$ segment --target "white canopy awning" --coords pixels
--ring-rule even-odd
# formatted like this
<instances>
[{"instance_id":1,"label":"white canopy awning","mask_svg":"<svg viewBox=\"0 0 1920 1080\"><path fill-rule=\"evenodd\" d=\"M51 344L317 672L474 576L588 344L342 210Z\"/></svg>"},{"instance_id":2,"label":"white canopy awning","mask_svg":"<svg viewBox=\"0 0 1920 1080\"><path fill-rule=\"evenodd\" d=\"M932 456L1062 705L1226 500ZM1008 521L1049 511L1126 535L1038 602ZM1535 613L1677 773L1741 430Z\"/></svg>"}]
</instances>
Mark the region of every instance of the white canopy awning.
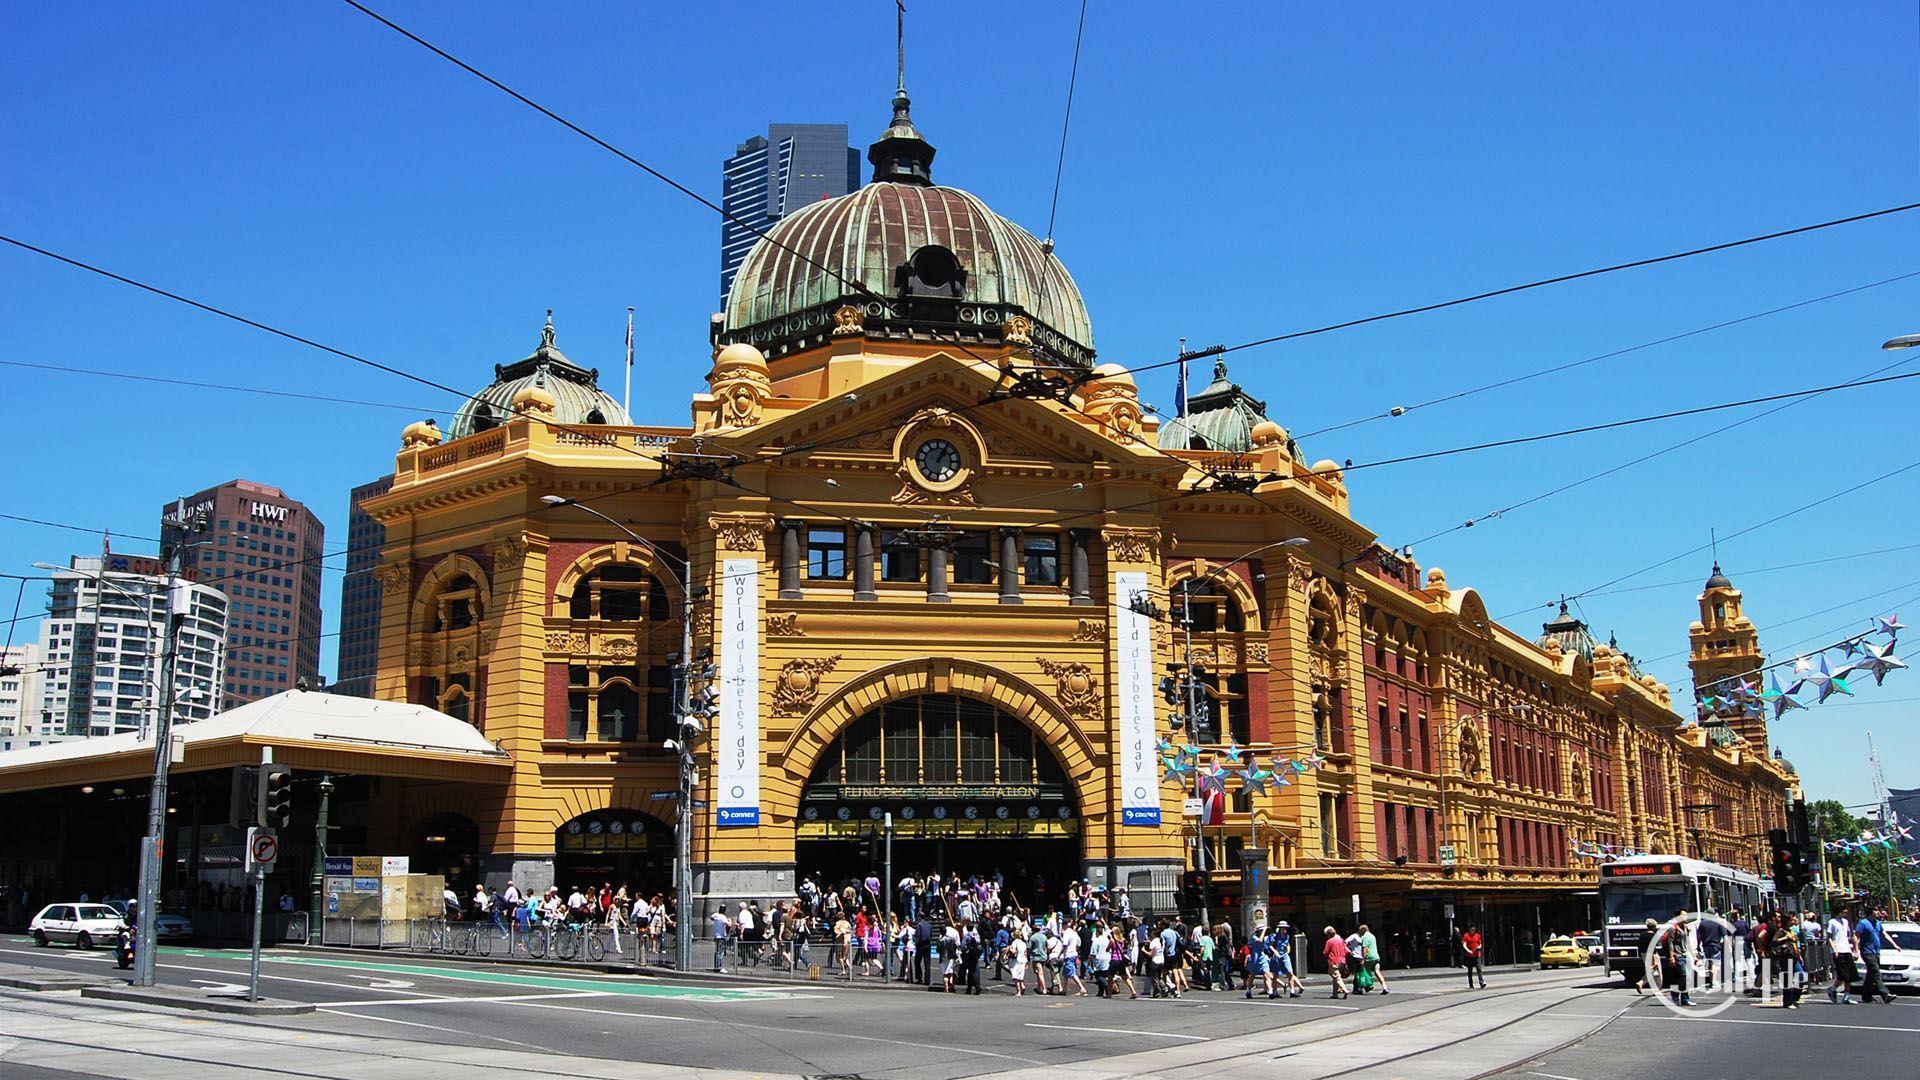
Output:
<instances>
[{"instance_id":1,"label":"white canopy awning","mask_svg":"<svg viewBox=\"0 0 1920 1080\"><path fill-rule=\"evenodd\" d=\"M262 749L272 748L272 760L305 770L429 779L505 781L512 759L466 722L424 706L292 689L173 730L184 743L184 757L173 768L186 771L260 763ZM129 734L75 739L0 753L0 793L99 780L136 779L151 774L154 751L152 740Z\"/></svg>"}]
</instances>

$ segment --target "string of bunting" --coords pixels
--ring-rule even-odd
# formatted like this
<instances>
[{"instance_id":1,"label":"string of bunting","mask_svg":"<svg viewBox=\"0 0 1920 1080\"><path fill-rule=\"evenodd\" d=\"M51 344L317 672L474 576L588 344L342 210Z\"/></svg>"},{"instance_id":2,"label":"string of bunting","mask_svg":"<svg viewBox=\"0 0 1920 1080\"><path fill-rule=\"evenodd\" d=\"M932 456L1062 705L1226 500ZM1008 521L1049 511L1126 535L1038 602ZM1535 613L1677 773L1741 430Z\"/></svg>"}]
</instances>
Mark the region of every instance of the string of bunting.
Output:
<instances>
[{"instance_id":1,"label":"string of bunting","mask_svg":"<svg viewBox=\"0 0 1920 1080\"><path fill-rule=\"evenodd\" d=\"M1193 744L1176 745L1162 738L1155 746L1164 772L1163 782L1186 787L1196 779L1202 793L1224 795L1228 782L1238 779L1240 794L1264 795L1270 788L1292 786L1291 777L1322 767L1327 759L1317 753L1296 759L1277 754L1272 756L1272 768L1262 767L1257 754L1230 742L1224 751L1208 752ZM1211 755L1206 765L1200 764L1203 753Z\"/></svg>"},{"instance_id":2,"label":"string of bunting","mask_svg":"<svg viewBox=\"0 0 1920 1080\"><path fill-rule=\"evenodd\" d=\"M1875 831L1863 832L1858 839L1844 839L1823 843L1823 849L1830 853L1854 853L1876 849L1894 849L1904 840L1914 839L1913 827L1894 825ZM1896 861L1903 865L1920 864L1920 857L1908 856Z\"/></svg>"},{"instance_id":3,"label":"string of bunting","mask_svg":"<svg viewBox=\"0 0 1920 1080\"><path fill-rule=\"evenodd\" d=\"M1783 683L1778 669L1789 665L1785 661L1760 669L1769 671L1767 686L1757 691L1745 682L1752 671L1722 678L1696 690L1696 702L1703 718L1733 713L1759 718L1771 707L1776 721L1790 711L1825 702L1834 695L1854 696L1853 684L1863 675L1871 675L1879 687L1889 673L1909 666L1895 654L1898 631L1905 628L1896 614L1874 617L1875 627L1791 660L1792 675ZM1798 696L1810 689L1819 696L1811 703ZM1837 662L1829 662L1829 652L1838 652ZM1885 641L1871 640L1884 634Z\"/></svg>"},{"instance_id":4,"label":"string of bunting","mask_svg":"<svg viewBox=\"0 0 1920 1080\"><path fill-rule=\"evenodd\" d=\"M1573 839L1570 843L1572 853L1575 857L1591 859L1602 862L1612 862L1622 858L1640 856L1648 853L1631 848L1623 848L1616 850L1612 845L1588 843Z\"/></svg>"}]
</instances>

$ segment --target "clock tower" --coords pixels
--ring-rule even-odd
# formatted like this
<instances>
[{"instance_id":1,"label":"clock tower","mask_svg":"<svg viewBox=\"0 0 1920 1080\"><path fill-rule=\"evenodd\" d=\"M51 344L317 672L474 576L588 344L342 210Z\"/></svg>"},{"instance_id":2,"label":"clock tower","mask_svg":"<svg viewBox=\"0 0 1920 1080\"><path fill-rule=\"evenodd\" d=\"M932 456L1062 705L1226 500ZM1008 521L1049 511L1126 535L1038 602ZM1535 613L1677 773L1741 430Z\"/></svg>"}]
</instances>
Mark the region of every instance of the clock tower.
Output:
<instances>
[{"instance_id":1,"label":"clock tower","mask_svg":"<svg viewBox=\"0 0 1920 1080\"><path fill-rule=\"evenodd\" d=\"M1757 694L1762 687L1761 668L1766 664L1755 627L1742 611L1742 593L1735 588L1716 561L1699 597L1700 619L1690 626L1690 667L1696 694L1702 702L1700 714L1704 723L1724 724L1726 729L1746 740L1756 754L1764 758L1768 750L1764 707L1757 696L1729 703L1726 692L1740 685ZM1717 702L1710 708L1703 703L1709 695Z\"/></svg>"}]
</instances>

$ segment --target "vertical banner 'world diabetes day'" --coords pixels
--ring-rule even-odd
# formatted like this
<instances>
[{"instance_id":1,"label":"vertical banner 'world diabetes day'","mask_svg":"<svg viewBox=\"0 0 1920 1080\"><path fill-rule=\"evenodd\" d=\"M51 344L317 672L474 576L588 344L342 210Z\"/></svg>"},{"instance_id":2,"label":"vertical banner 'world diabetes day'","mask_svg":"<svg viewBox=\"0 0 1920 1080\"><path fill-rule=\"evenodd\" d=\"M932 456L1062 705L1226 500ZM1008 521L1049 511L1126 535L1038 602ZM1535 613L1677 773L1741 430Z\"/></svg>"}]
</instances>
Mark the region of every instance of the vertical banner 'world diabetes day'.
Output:
<instances>
[{"instance_id":1,"label":"vertical banner 'world diabetes day'","mask_svg":"<svg viewBox=\"0 0 1920 1080\"><path fill-rule=\"evenodd\" d=\"M718 826L756 826L759 822L759 649L760 645L759 562L754 559L725 559L719 617L720 712L716 748L715 802Z\"/></svg>"},{"instance_id":2,"label":"vertical banner 'world diabetes day'","mask_svg":"<svg viewBox=\"0 0 1920 1080\"><path fill-rule=\"evenodd\" d=\"M1119 749L1122 814L1123 825L1159 826L1160 822L1160 798L1155 764L1153 642L1153 622L1132 608L1132 597L1147 592L1148 578L1144 572L1131 571L1115 573L1119 634L1117 744Z\"/></svg>"}]
</instances>

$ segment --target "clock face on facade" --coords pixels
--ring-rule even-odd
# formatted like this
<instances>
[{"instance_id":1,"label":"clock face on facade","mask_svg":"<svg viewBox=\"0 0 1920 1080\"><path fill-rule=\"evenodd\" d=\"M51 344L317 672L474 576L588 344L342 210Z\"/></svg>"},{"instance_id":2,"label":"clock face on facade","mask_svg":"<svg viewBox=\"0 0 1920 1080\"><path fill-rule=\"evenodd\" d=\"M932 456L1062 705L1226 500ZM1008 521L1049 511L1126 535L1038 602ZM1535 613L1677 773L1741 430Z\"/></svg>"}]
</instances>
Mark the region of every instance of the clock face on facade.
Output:
<instances>
[{"instance_id":1,"label":"clock face on facade","mask_svg":"<svg viewBox=\"0 0 1920 1080\"><path fill-rule=\"evenodd\" d=\"M942 439L932 439L920 445L915 455L915 462L920 473L929 481L935 483L944 483L958 474L962 461L959 451L952 443Z\"/></svg>"}]
</instances>

